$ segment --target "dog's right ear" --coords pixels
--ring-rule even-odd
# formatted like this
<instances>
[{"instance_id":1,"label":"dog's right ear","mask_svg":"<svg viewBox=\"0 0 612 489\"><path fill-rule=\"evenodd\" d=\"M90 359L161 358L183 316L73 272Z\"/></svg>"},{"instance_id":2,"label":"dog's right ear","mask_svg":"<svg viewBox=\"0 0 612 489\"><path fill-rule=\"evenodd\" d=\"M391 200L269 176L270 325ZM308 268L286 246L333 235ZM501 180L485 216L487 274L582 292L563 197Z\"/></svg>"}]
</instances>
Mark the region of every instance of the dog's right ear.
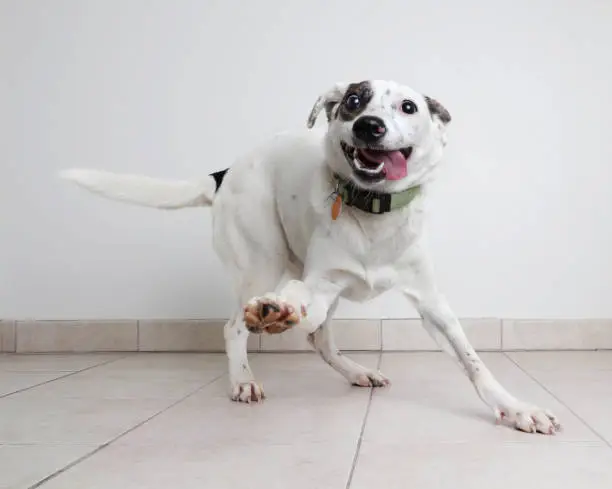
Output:
<instances>
[{"instance_id":1,"label":"dog's right ear","mask_svg":"<svg viewBox=\"0 0 612 489\"><path fill-rule=\"evenodd\" d=\"M316 101L312 109L308 118L307 125L308 128L312 128L314 125L322 109L325 109L328 122L331 120L333 111L337 104L339 104L344 96L347 86L345 83L336 83L335 86L330 89L319 97Z\"/></svg>"}]
</instances>

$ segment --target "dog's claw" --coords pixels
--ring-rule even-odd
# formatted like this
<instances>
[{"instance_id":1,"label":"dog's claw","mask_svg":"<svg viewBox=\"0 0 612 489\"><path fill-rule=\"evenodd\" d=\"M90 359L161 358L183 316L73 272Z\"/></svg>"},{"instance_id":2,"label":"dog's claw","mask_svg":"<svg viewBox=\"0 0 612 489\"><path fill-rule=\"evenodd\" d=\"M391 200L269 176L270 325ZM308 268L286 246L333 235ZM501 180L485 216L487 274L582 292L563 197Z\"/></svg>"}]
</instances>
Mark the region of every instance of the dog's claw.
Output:
<instances>
[{"instance_id":1,"label":"dog's claw","mask_svg":"<svg viewBox=\"0 0 612 489\"><path fill-rule=\"evenodd\" d=\"M250 382L236 384L233 388L231 399L236 402L240 402L248 404L261 402L266 398L262 387L254 381Z\"/></svg>"},{"instance_id":2,"label":"dog's claw","mask_svg":"<svg viewBox=\"0 0 612 489\"><path fill-rule=\"evenodd\" d=\"M352 383L352 385L360 387L385 387L390 385L390 380L379 372L367 372L357 376L355 380Z\"/></svg>"},{"instance_id":3,"label":"dog's claw","mask_svg":"<svg viewBox=\"0 0 612 489\"><path fill-rule=\"evenodd\" d=\"M539 433L547 435L552 435L561 430L561 426L556 417L549 411L539 409L535 407L520 405L520 409L503 409L496 408L495 411L496 424L501 424L505 421L519 431L527 433Z\"/></svg>"}]
</instances>

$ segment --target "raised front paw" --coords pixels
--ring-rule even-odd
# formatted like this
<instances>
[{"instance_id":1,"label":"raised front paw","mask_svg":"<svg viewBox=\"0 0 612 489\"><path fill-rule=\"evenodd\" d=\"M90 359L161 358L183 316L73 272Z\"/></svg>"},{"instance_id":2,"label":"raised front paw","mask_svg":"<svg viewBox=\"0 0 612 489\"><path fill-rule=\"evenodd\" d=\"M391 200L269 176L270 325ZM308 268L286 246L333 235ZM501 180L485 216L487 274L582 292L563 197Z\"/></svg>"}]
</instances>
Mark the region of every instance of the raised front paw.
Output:
<instances>
[{"instance_id":1,"label":"raised front paw","mask_svg":"<svg viewBox=\"0 0 612 489\"><path fill-rule=\"evenodd\" d=\"M247 403L254 403L261 402L265 397L265 395L262 387L254 381L238 383L233 385L232 389L231 398L233 401Z\"/></svg>"},{"instance_id":2,"label":"raised front paw","mask_svg":"<svg viewBox=\"0 0 612 489\"><path fill-rule=\"evenodd\" d=\"M516 429L528 433L539 433L552 435L561 430L561 425L557 417L550 411L524 403L518 402L508 406L501 406L495 409L496 420L498 424L506 423L512 426Z\"/></svg>"},{"instance_id":3,"label":"raised front paw","mask_svg":"<svg viewBox=\"0 0 612 489\"><path fill-rule=\"evenodd\" d=\"M251 299L244 309L244 320L247 328L251 333L260 334L264 332L271 334L279 334L291 328L299 323L300 317L293 307L280 299L272 297L260 297ZM302 316L305 311L301 310Z\"/></svg>"}]
</instances>

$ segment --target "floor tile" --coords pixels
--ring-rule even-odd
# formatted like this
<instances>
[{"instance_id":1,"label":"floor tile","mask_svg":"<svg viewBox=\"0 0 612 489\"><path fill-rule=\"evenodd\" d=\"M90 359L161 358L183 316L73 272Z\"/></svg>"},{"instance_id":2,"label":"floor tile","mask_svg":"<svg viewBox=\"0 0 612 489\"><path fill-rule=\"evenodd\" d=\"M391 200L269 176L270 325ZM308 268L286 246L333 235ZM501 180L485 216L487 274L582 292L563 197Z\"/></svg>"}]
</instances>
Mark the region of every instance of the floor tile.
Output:
<instances>
[{"instance_id":1,"label":"floor tile","mask_svg":"<svg viewBox=\"0 0 612 489\"><path fill-rule=\"evenodd\" d=\"M76 445L59 446L55 445L0 445L0 489L26 489L90 452L95 450L96 446Z\"/></svg>"},{"instance_id":2,"label":"floor tile","mask_svg":"<svg viewBox=\"0 0 612 489\"><path fill-rule=\"evenodd\" d=\"M79 399L63 398L49 398L43 395L32 395L33 390L0 399L0 444L48 443L59 444L98 444L105 443L171 405L173 401L166 399L144 400L83 398Z\"/></svg>"},{"instance_id":3,"label":"floor tile","mask_svg":"<svg viewBox=\"0 0 612 489\"><path fill-rule=\"evenodd\" d=\"M257 366L259 371L264 374L260 379L269 377L270 382L262 382L267 392L271 392L263 403L250 405L231 402L228 398L227 378L220 379L118 441L119 444L142 445L168 444L177 439L181 439L181 444L203 447L236 446L248 445L253 447L276 444L291 445L295 443L334 443L338 441L357 443L369 400L370 390L351 386L315 355L290 355L274 354L261 359ZM364 359L352 356L365 364L377 362L375 355L366 355Z\"/></svg>"},{"instance_id":4,"label":"floor tile","mask_svg":"<svg viewBox=\"0 0 612 489\"><path fill-rule=\"evenodd\" d=\"M133 489L165 489L169 488L192 489L234 489L238 488L259 489L339 489L344 488L352 463L355 447L354 443L314 444L298 442L288 445L223 445L215 447L174 446L157 444L145 446L112 445L42 486L43 489L106 489L110 488ZM250 437L247 431L244 438Z\"/></svg>"},{"instance_id":5,"label":"floor tile","mask_svg":"<svg viewBox=\"0 0 612 489\"><path fill-rule=\"evenodd\" d=\"M227 362L224 356L185 355L184 357L175 358L166 354L134 356L76 374L36 388L30 395L35 396L46 396L50 398L83 398L116 399L179 399L224 374L227 369Z\"/></svg>"},{"instance_id":6,"label":"floor tile","mask_svg":"<svg viewBox=\"0 0 612 489\"><path fill-rule=\"evenodd\" d=\"M488 353L480 355L497 378L511 393L524 400L551 410L559 417L564 426L564 431L554 437L524 434L508 427L495 425L493 414L480 399L469 381L452 359L442 353L425 353L397 354L389 353L383 355L381 370L391 379L392 384L389 389L375 390L364 436L365 441L380 443L415 443L479 441L497 444L502 442L535 443L546 445L556 442L557 438L566 441L597 441L601 440L588 427L517 367L501 353Z\"/></svg>"},{"instance_id":7,"label":"floor tile","mask_svg":"<svg viewBox=\"0 0 612 489\"><path fill-rule=\"evenodd\" d=\"M530 372L537 372L539 376L553 377L562 376L567 378L569 376L571 379L582 378L584 373L588 377L594 374L600 374L608 376L612 379L612 351L575 351L553 352L544 351L542 352L509 352L506 354L522 368Z\"/></svg>"},{"instance_id":8,"label":"floor tile","mask_svg":"<svg viewBox=\"0 0 612 489\"><path fill-rule=\"evenodd\" d=\"M348 381L334 370L315 353L276 353L258 356L252 364L256 379L263 384L268 399L308 399L313 400L317 398L331 399L360 391L368 391L360 388L349 385ZM345 353L347 357L368 368L375 369L379 360L379 353Z\"/></svg>"},{"instance_id":9,"label":"floor tile","mask_svg":"<svg viewBox=\"0 0 612 489\"><path fill-rule=\"evenodd\" d=\"M72 372L92 367L123 358L126 354L106 353L101 353L97 354L12 354L0 355L0 371L15 372Z\"/></svg>"},{"instance_id":10,"label":"floor tile","mask_svg":"<svg viewBox=\"0 0 612 489\"><path fill-rule=\"evenodd\" d=\"M612 373L612 351L602 352L569 352L513 353L509 356L562 402L610 444L612 444Z\"/></svg>"},{"instance_id":11,"label":"floor tile","mask_svg":"<svg viewBox=\"0 0 612 489\"><path fill-rule=\"evenodd\" d=\"M0 397L14 393L21 390L33 387L58 378L67 374L59 372L54 373L22 372L5 372L0 370Z\"/></svg>"},{"instance_id":12,"label":"floor tile","mask_svg":"<svg viewBox=\"0 0 612 489\"><path fill-rule=\"evenodd\" d=\"M542 489L609 489L612 485L612 451L609 447L598 444L558 443L545 447L527 444L507 444L453 443L397 445L363 442L350 489L370 489L374 488L403 489L410 487L422 489L455 488L478 489L482 488L509 489L525 488Z\"/></svg>"},{"instance_id":13,"label":"floor tile","mask_svg":"<svg viewBox=\"0 0 612 489\"><path fill-rule=\"evenodd\" d=\"M492 416L456 363L443 353L389 353L352 353L346 356L374 370L381 360L381 370L393 380L390 388L370 390L351 386L315 353L250 353L251 368L266 391L267 401L256 405L236 404L228 399L227 359L224 354L149 353L88 355L0 355L0 393L27 388L0 399L0 489L25 489L104 444L108 445L44 483L42 489L155 488L300 488L345 489L368 408L369 412L351 488L482 488L612 488L612 352L569 352L483 353L482 357L501 383L518 397L553 410L564 424L564 431L555 436L529 435L495 424Z\"/></svg>"}]
</instances>

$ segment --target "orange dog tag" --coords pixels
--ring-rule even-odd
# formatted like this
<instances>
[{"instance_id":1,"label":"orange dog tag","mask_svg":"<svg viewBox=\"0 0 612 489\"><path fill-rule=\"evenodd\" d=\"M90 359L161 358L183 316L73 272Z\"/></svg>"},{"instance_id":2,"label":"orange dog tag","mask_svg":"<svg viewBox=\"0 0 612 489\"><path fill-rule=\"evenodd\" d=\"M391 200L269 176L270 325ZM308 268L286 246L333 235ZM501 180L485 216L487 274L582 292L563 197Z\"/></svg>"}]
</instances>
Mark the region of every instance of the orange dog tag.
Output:
<instances>
[{"instance_id":1,"label":"orange dog tag","mask_svg":"<svg viewBox=\"0 0 612 489\"><path fill-rule=\"evenodd\" d=\"M336 220L340 213L342 208L342 199L341 195L338 194L336 197L331 209L331 214L332 220Z\"/></svg>"}]
</instances>

